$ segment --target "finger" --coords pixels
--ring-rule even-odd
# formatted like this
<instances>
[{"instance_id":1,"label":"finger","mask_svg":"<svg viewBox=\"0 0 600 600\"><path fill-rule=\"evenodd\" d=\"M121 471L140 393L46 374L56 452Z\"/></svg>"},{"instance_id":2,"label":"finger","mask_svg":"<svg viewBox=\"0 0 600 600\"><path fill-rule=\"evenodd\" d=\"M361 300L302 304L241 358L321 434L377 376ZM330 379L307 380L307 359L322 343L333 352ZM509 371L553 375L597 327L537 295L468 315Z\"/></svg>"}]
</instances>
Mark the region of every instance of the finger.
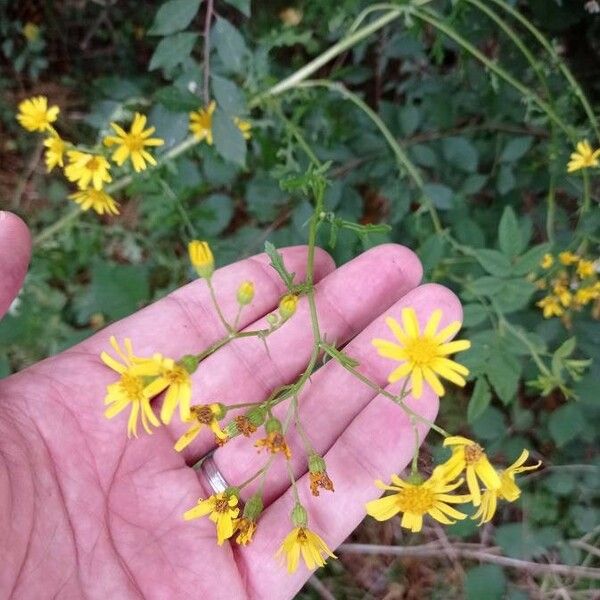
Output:
<instances>
[{"instance_id":1,"label":"finger","mask_svg":"<svg viewBox=\"0 0 600 600\"><path fill-rule=\"evenodd\" d=\"M415 434L409 419L399 406L395 405L385 396L376 396L354 420L325 456L329 473L335 483L335 493L323 492L317 499L309 493L308 474L298 480L299 496L309 515L308 527L322 537L332 550L341 544L365 517L365 503L382 494L374 484L375 479L389 480L390 473L396 473L409 463L413 455ZM269 590L277 590L278 597L285 598L293 597L311 574L302 562L295 574L288 574L284 565L278 564L274 556L284 538L291 529L290 513L295 501L290 489L264 512L252 543L247 546L234 548L240 570L248 574L247 588L253 591L251 598L269 597ZM408 405L428 420L434 419L437 411L437 399L431 390L425 390L419 400L407 398ZM420 423L417 428L420 440L425 437L428 428ZM270 569L258 568L266 564L274 564Z\"/></svg>"},{"instance_id":2,"label":"finger","mask_svg":"<svg viewBox=\"0 0 600 600\"><path fill-rule=\"evenodd\" d=\"M372 389L358 380L336 361L331 360L312 377L299 401L300 420L304 426L317 452L324 454L352 421L376 394ZM438 308L443 311L439 329L454 321L460 321L462 317L460 302L450 290L437 284L425 284L408 292L392 307L383 314L399 318L404 307L414 307L422 329L433 311ZM345 348L344 352L359 362L358 371L380 386L385 386L388 376L399 363L379 356L372 344L374 338L391 339L391 334L383 318L377 318ZM249 449L249 441L244 438L236 438L215 453L215 462L227 481L234 483L244 481L265 464L265 457ZM287 468L283 460L277 460L270 469L265 494L266 503L279 496L289 485ZM292 451L292 467L297 477L307 470L306 454L302 440L293 426L286 437ZM252 494L255 488L250 486L245 493ZM281 406L278 414L288 409Z\"/></svg>"},{"instance_id":3,"label":"finger","mask_svg":"<svg viewBox=\"0 0 600 600\"><path fill-rule=\"evenodd\" d=\"M203 361L195 375L197 387L193 403L221 402L225 404L255 402L266 399L274 389L295 379L307 366L314 344L308 301L302 298L294 315L284 326L269 336L266 345L256 338L239 339ZM419 283L422 271L417 257L408 249L398 245L382 245L364 253L327 276L315 286L315 299L318 311L321 334L329 340L346 341L352 338L385 309ZM212 436L207 435L196 439L185 454L188 463L194 463L214 446ZM243 461L260 459L253 453L249 459L246 452L228 452L228 456ZM180 435L186 427L179 422L172 422L173 431ZM253 323L249 330L264 327L264 322ZM233 446L239 448L238 441Z\"/></svg>"},{"instance_id":4,"label":"finger","mask_svg":"<svg viewBox=\"0 0 600 600\"><path fill-rule=\"evenodd\" d=\"M0 211L0 318L5 314L21 288L29 263L31 252L31 238L27 227L23 221L14 214L4 211Z\"/></svg>"}]
</instances>

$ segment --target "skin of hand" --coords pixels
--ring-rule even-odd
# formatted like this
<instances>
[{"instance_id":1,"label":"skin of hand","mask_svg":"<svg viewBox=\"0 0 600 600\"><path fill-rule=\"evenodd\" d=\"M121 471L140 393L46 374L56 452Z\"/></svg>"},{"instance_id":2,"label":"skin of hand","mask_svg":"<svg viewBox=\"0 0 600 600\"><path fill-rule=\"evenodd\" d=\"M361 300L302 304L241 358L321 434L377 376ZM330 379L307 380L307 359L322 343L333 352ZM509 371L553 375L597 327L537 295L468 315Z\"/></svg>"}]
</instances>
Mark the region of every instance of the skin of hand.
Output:
<instances>
[{"instance_id":1,"label":"skin of hand","mask_svg":"<svg viewBox=\"0 0 600 600\"><path fill-rule=\"evenodd\" d=\"M202 474L191 466L215 446L212 436L205 432L180 455L172 449L174 441L188 427L177 420L137 439L126 439L127 410L111 420L103 418L105 387L118 377L99 360L100 351L109 349L109 335L132 338L135 354L143 356L158 352L176 359L187 353L197 353L225 334L211 305L205 281L198 280L103 330L77 346L0 381L0 587L2 597L17 599L144 598L291 599L311 574L302 563L292 576L272 556L291 527L289 516L293 502L283 458L278 457L270 471L265 491L265 508L252 543L245 547L229 542L217 547L215 525L206 518L185 522L181 515L211 493ZM371 390L331 360L312 376L300 398L300 416L317 450L323 454L336 492L322 492L318 499L310 495L305 455L297 435L289 433L292 462L302 501L309 512L309 527L321 535L332 549L339 545L365 517L364 503L380 495L372 481L403 470L412 457L416 436L409 419L398 406ZM443 309L442 326L462 318L461 305L453 293L438 284L420 284L422 269L417 257L405 247L390 244L375 247L337 269L328 254L318 249L315 261L316 298L322 335L339 346L349 341L345 351L360 362L359 370L383 387L395 363L378 356L370 340L390 335L383 318L387 315L399 318L403 306L414 306L422 326L435 308ZM273 388L293 380L304 369L313 346L307 301L303 298L291 320L268 338L268 351L258 338L236 340L202 362L193 376L193 404L251 402L265 398ZM265 323L265 314L275 309L284 287L264 254L216 270L213 281L226 318L234 320L237 288L243 280L255 281L255 300L242 312L241 328L255 329ZM16 216L0 211L0 309L5 312L21 285L31 253L27 227ZM265 464L267 457L252 446L254 441L238 437L216 451L215 461L230 484L240 483ZM430 421L437 415L438 399L426 385L421 399L406 398L409 405ZM286 266L300 281L305 275L306 247L282 249ZM428 429L420 423L418 433L421 442ZM402 381L387 388L397 392Z\"/></svg>"}]
</instances>

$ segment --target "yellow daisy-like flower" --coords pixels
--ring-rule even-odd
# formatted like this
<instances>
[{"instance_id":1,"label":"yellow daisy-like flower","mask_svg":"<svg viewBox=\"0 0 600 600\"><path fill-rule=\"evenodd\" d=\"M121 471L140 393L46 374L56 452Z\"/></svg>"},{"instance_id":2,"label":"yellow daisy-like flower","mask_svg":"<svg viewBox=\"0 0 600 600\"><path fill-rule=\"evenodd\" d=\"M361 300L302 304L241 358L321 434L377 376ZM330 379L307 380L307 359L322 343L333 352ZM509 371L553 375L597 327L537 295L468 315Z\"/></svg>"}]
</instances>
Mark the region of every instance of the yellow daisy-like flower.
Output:
<instances>
[{"instance_id":1,"label":"yellow daisy-like flower","mask_svg":"<svg viewBox=\"0 0 600 600\"><path fill-rule=\"evenodd\" d=\"M554 263L554 259L552 255L548 253L546 253L540 262L540 266L544 269L549 269Z\"/></svg>"},{"instance_id":2,"label":"yellow daisy-like flower","mask_svg":"<svg viewBox=\"0 0 600 600\"><path fill-rule=\"evenodd\" d=\"M540 300L535 304L542 309L544 318L551 318L554 316L562 316L564 313L564 309L560 301L556 296L549 295Z\"/></svg>"},{"instance_id":3,"label":"yellow daisy-like flower","mask_svg":"<svg viewBox=\"0 0 600 600\"><path fill-rule=\"evenodd\" d=\"M430 478L425 480L419 475L410 477L408 481L402 479L396 475L391 475L392 485L386 485L381 481L376 481L374 485L383 490L392 491L396 493L368 502L366 506L367 513L379 521L387 520L402 512L401 526L415 532L421 531L423 523L423 517L427 514L439 522L448 525L464 519L468 516L449 505L467 502L471 499L471 495L455 495L449 494L463 483L463 478L453 482L461 470L458 465L453 465L451 470L445 465L441 465L434 470Z\"/></svg>"},{"instance_id":4,"label":"yellow daisy-like flower","mask_svg":"<svg viewBox=\"0 0 600 600\"><path fill-rule=\"evenodd\" d=\"M108 136L104 138L104 144L108 147L115 145L119 146L112 156L112 160L121 167L127 159L131 160L134 170L139 172L147 168L146 162L152 165L157 165L155 158L145 148L164 145L164 140L160 138L153 138L149 137L155 132L155 127L150 127L145 129L147 120L146 116L136 112L131 126L129 132L127 132L117 124L113 122L111 126L117 134L116 136Z\"/></svg>"},{"instance_id":5,"label":"yellow daisy-like flower","mask_svg":"<svg viewBox=\"0 0 600 600\"><path fill-rule=\"evenodd\" d=\"M493 491L499 489L501 485L500 478L488 459L483 448L480 445L469 439L461 436L451 436L444 439L444 446L448 446L452 447L452 455L445 465L450 472L457 468L460 471L465 470L467 486L469 490L472 500L473 506L479 506L481 502L481 493L477 478L481 480L486 488Z\"/></svg>"},{"instance_id":6,"label":"yellow daisy-like flower","mask_svg":"<svg viewBox=\"0 0 600 600\"><path fill-rule=\"evenodd\" d=\"M207 241L192 240L188 245L188 251L190 262L197 272L199 276L207 279L211 277L214 271L214 256Z\"/></svg>"},{"instance_id":7,"label":"yellow daisy-like flower","mask_svg":"<svg viewBox=\"0 0 600 600\"><path fill-rule=\"evenodd\" d=\"M102 352L100 358L108 367L120 374L120 381L108 385L104 402L107 407L104 414L106 418L111 419L127 407L132 406L128 422L128 437L137 436L137 421L140 416L143 427L148 433L152 433L149 424L159 427L160 423L154 414L150 405L150 398L145 388L143 378L156 376L158 372L155 359L140 358L134 355L131 341L128 337L124 341L124 352L120 347L114 336L110 336L110 343L117 356L121 359L122 363L106 352Z\"/></svg>"},{"instance_id":8,"label":"yellow daisy-like flower","mask_svg":"<svg viewBox=\"0 0 600 600\"><path fill-rule=\"evenodd\" d=\"M593 276L596 271L596 265L595 261L581 259L578 264L576 270L577 275L582 279Z\"/></svg>"},{"instance_id":9,"label":"yellow daisy-like flower","mask_svg":"<svg viewBox=\"0 0 600 600\"><path fill-rule=\"evenodd\" d=\"M386 317L386 323L400 344L382 339L374 339L372 342L381 356L403 362L388 377L388 382L393 383L410 374L412 394L416 398L421 398L424 378L438 396L442 396L445 392L438 375L462 387L467 383L464 378L469 372L467 368L454 361L447 358L448 355L470 348L471 344L468 340L447 341L455 335L461 327L461 323L456 320L438 332L437 330L443 313L440 309L434 310L425 327L423 333L420 332L419 323L414 309L411 307L402 309L402 326L392 317Z\"/></svg>"},{"instance_id":10,"label":"yellow daisy-like flower","mask_svg":"<svg viewBox=\"0 0 600 600\"><path fill-rule=\"evenodd\" d=\"M252 136L252 125L249 121L242 119L238 117L234 117L233 121L240 131L245 140L249 140Z\"/></svg>"},{"instance_id":11,"label":"yellow daisy-like flower","mask_svg":"<svg viewBox=\"0 0 600 600\"><path fill-rule=\"evenodd\" d=\"M568 266L572 265L577 263L580 259L579 255L576 254L569 251L564 251L559 254L559 260L563 265Z\"/></svg>"},{"instance_id":12,"label":"yellow daisy-like flower","mask_svg":"<svg viewBox=\"0 0 600 600\"><path fill-rule=\"evenodd\" d=\"M280 557L286 562L288 574L294 573L297 569L300 556L301 555L307 567L311 570L325 565L326 561L324 557L336 558L323 539L317 534L306 527L295 527L285 538L277 552L275 557Z\"/></svg>"},{"instance_id":13,"label":"yellow daisy-like flower","mask_svg":"<svg viewBox=\"0 0 600 600\"><path fill-rule=\"evenodd\" d=\"M553 286L552 290L554 294L565 308L569 307L572 301L572 294L565 283L561 281L557 281Z\"/></svg>"},{"instance_id":14,"label":"yellow daisy-like flower","mask_svg":"<svg viewBox=\"0 0 600 600\"><path fill-rule=\"evenodd\" d=\"M471 517L474 521L479 519L479 525L490 521L493 517L496 511L498 499L513 502L519 498L521 491L515 482L515 475L524 472L534 470L540 467L541 461L534 465L524 466L529 456L529 452L525 448L517 460L503 471L497 473L500 478L501 484L500 488L493 490L485 490L482 497L482 501L478 511Z\"/></svg>"},{"instance_id":15,"label":"yellow daisy-like flower","mask_svg":"<svg viewBox=\"0 0 600 600\"><path fill-rule=\"evenodd\" d=\"M173 359L167 358L162 358L158 367L160 375L152 382L148 384L147 391L152 398L167 389L163 402L160 415L161 421L165 424L169 424L178 405L179 407L179 414L182 421L188 421L190 417L191 413L190 405L192 386L191 378L189 372L182 366L176 363Z\"/></svg>"},{"instance_id":16,"label":"yellow daisy-like flower","mask_svg":"<svg viewBox=\"0 0 600 600\"><path fill-rule=\"evenodd\" d=\"M32 22L27 22L22 29L23 36L30 42L36 41L39 37L40 29L37 25Z\"/></svg>"},{"instance_id":17,"label":"yellow daisy-like flower","mask_svg":"<svg viewBox=\"0 0 600 600\"><path fill-rule=\"evenodd\" d=\"M118 204L112 197L102 190L96 190L92 188L87 189L69 195L69 198L80 206L83 211L88 211L91 207L98 215L108 214L115 215L119 214Z\"/></svg>"},{"instance_id":18,"label":"yellow daisy-like flower","mask_svg":"<svg viewBox=\"0 0 600 600\"><path fill-rule=\"evenodd\" d=\"M68 144L57 135L52 135L44 140L43 144L46 148L45 155L45 161L48 174L57 166L64 167L64 152Z\"/></svg>"},{"instance_id":19,"label":"yellow daisy-like flower","mask_svg":"<svg viewBox=\"0 0 600 600\"><path fill-rule=\"evenodd\" d=\"M190 122L189 125L189 129L198 141L206 140L207 144L212 145L213 143L212 126L212 116L216 108L216 101L211 101L207 107L189 113Z\"/></svg>"},{"instance_id":20,"label":"yellow daisy-like flower","mask_svg":"<svg viewBox=\"0 0 600 600\"><path fill-rule=\"evenodd\" d=\"M594 150L586 139L576 144L576 151L571 154L567 167L567 171L570 173L585 168L596 167L599 163L598 158L600 155L600 149Z\"/></svg>"},{"instance_id":21,"label":"yellow daisy-like flower","mask_svg":"<svg viewBox=\"0 0 600 600\"><path fill-rule=\"evenodd\" d=\"M279 306L279 311L281 315L284 319L290 318L296 311L299 299L298 295L294 294L286 294L280 299Z\"/></svg>"},{"instance_id":22,"label":"yellow daisy-like flower","mask_svg":"<svg viewBox=\"0 0 600 600\"><path fill-rule=\"evenodd\" d=\"M48 108L48 99L44 96L37 96L22 101L18 106L19 113L17 114L16 118L22 127L31 132L53 130L51 123L55 122L60 111L59 107L55 105Z\"/></svg>"},{"instance_id":23,"label":"yellow daisy-like flower","mask_svg":"<svg viewBox=\"0 0 600 600\"><path fill-rule=\"evenodd\" d=\"M600 297L600 287L596 284L592 286L587 286L579 288L575 293L574 302L576 305L583 306Z\"/></svg>"},{"instance_id":24,"label":"yellow daisy-like flower","mask_svg":"<svg viewBox=\"0 0 600 600\"><path fill-rule=\"evenodd\" d=\"M218 545L222 545L226 539L231 538L235 530L235 520L239 514L238 499L236 495L223 492L211 496L206 500L199 499L197 506L185 512L183 516L184 520L190 520L202 517L208 515L211 521L216 524Z\"/></svg>"},{"instance_id":25,"label":"yellow daisy-like flower","mask_svg":"<svg viewBox=\"0 0 600 600\"><path fill-rule=\"evenodd\" d=\"M223 405L219 403L213 403L208 405L200 405L190 407L190 414L186 421L192 424L188 430L175 442L174 449L179 452L188 446L198 435L203 427L207 426L211 429L217 438L223 440L227 439L227 434L221 428L218 421L223 418L225 413L225 409Z\"/></svg>"},{"instance_id":26,"label":"yellow daisy-like flower","mask_svg":"<svg viewBox=\"0 0 600 600\"><path fill-rule=\"evenodd\" d=\"M81 190L85 190L92 184L93 188L98 191L101 190L104 184L113 181L109 173L110 165L107 159L100 155L94 155L76 150L72 150L67 152L69 163L65 168L65 175L69 181L76 182L78 186Z\"/></svg>"}]
</instances>

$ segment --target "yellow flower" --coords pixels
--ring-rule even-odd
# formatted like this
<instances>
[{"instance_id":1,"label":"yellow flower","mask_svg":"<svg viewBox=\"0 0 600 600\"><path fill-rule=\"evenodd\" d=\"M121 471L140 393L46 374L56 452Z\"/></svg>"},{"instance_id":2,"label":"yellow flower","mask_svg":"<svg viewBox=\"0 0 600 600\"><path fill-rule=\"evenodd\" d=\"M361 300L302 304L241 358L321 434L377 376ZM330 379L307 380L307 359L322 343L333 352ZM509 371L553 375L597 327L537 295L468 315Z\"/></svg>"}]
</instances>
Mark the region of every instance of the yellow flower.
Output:
<instances>
[{"instance_id":1,"label":"yellow flower","mask_svg":"<svg viewBox=\"0 0 600 600\"><path fill-rule=\"evenodd\" d=\"M213 141L212 128L212 116L216 108L216 102L212 100L206 108L202 108L197 111L192 111L189 115L190 119L189 128L190 130L198 141L206 140L207 144L212 145Z\"/></svg>"},{"instance_id":2,"label":"yellow flower","mask_svg":"<svg viewBox=\"0 0 600 600\"><path fill-rule=\"evenodd\" d=\"M203 427L208 426L219 439L224 440L228 437L222 430L219 424L219 420L223 418L225 413L225 409L223 405L219 403L214 403L207 405L190 406L190 414L186 421L192 424L188 430L175 442L174 449L179 452L188 446L198 435Z\"/></svg>"},{"instance_id":3,"label":"yellow flower","mask_svg":"<svg viewBox=\"0 0 600 600\"><path fill-rule=\"evenodd\" d=\"M208 279L211 277L214 271L214 258L209 245L206 241L192 240L188 245L188 251L191 264L196 270L199 276Z\"/></svg>"},{"instance_id":4,"label":"yellow flower","mask_svg":"<svg viewBox=\"0 0 600 600\"><path fill-rule=\"evenodd\" d=\"M179 414L182 421L188 421L190 414L190 404L192 388L191 378L189 372L182 366L176 363L173 359L161 357L158 367L159 375L155 380L148 384L147 392L152 398L167 389L163 402L160 415L161 421L165 424L169 424L178 405L179 407Z\"/></svg>"},{"instance_id":5,"label":"yellow flower","mask_svg":"<svg viewBox=\"0 0 600 600\"><path fill-rule=\"evenodd\" d=\"M554 260L554 259L552 255L548 253L546 253L540 262L540 266L544 269L548 269L553 266Z\"/></svg>"},{"instance_id":6,"label":"yellow flower","mask_svg":"<svg viewBox=\"0 0 600 600\"><path fill-rule=\"evenodd\" d=\"M576 273L582 280L595 274L595 261L581 259L577 266Z\"/></svg>"},{"instance_id":7,"label":"yellow flower","mask_svg":"<svg viewBox=\"0 0 600 600\"><path fill-rule=\"evenodd\" d=\"M119 213L118 205L114 199L102 190L97 190L90 188L69 195L69 198L81 206L82 211L86 211L92 208L96 213L101 215L106 214L118 215Z\"/></svg>"},{"instance_id":8,"label":"yellow flower","mask_svg":"<svg viewBox=\"0 0 600 600\"><path fill-rule=\"evenodd\" d=\"M576 254L569 251L566 251L559 253L559 260L563 265L567 266L575 264L579 261L580 257Z\"/></svg>"},{"instance_id":9,"label":"yellow flower","mask_svg":"<svg viewBox=\"0 0 600 600\"><path fill-rule=\"evenodd\" d=\"M596 285L582 287L577 290L575 294L574 303L578 305L584 306L586 305L600 296L600 290L598 284L594 284Z\"/></svg>"},{"instance_id":10,"label":"yellow flower","mask_svg":"<svg viewBox=\"0 0 600 600\"><path fill-rule=\"evenodd\" d=\"M520 473L537 469L541 465L541 461L534 465L528 466L523 466L529 456L529 452L524 449L517 460L503 471L498 473L501 483L500 489L492 490L485 490L482 497L481 505L478 510L471 518L474 520L480 519L479 525L490 521L493 517L496 511L498 498L511 502L513 502L519 498L521 491L515 482L515 475Z\"/></svg>"},{"instance_id":11,"label":"yellow flower","mask_svg":"<svg viewBox=\"0 0 600 600\"><path fill-rule=\"evenodd\" d=\"M238 532L238 536L236 538L236 542L241 545L246 545L251 542L257 527L257 523L254 520L244 517L235 522L235 530Z\"/></svg>"},{"instance_id":12,"label":"yellow flower","mask_svg":"<svg viewBox=\"0 0 600 600\"><path fill-rule=\"evenodd\" d=\"M27 22L22 29L23 36L30 42L32 42L38 39L40 31L40 28L32 22Z\"/></svg>"},{"instance_id":13,"label":"yellow flower","mask_svg":"<svg viewBox=\"0 0 600 600\"><path fill-rule=\"evenodd\" d=\"M54 106L48 107L48 102L46 96L37 96L22 101L18 106L19 112L16 117L22 127L31 132L40 131L53 130L51 124L57 119L59 112L59 106Z\"/></svg>"},{"instance_id":14,"label":"yellow flower","mask_svg":"<svg viewBox=\"0 0 600 600\"><path fill-rule=\"evenodd\" d=\"M572 299L572 295L570 291L563 282L558 281L553 286L553 292L560 302L564 307L569 307L571 303Z\"/></svg>"},{"instance_id":15,"label":"yellow flower","mask_svg":"<svg viewBox=\"0 0 600 600\"><path fill-rule=\"evenodd\" d=\"M106 352L101 352L101 360L109 367L121 375L118 382L108 385L104 402L107 407L104 414L106 418L111 419L131 404L131 410L128 422L128 436L137 436L137 426L138 416L141 416L142 425L147 432L152 433L148 423L158 427L160 423L154 414L150 405L150 398L145 388L143 378L158 375L156 361L152 359L141 358L134 355L130 338L126 338L124 342L125 352L121 349L115 338L111 336L110 343L122 363Z\"/></svg>"},{"instance_id":16,"label":"yellow flower","mask_svg":"<svg viewBox=\"0 0 600 600\"><path fill-rule=\"evenodd\" d=\"M598 156L600 156L600 148L594 151L587 140L583 140L576 144L576 151L571 154L567 167L567 171L570 173L581 169L598 166Z\"/></svg>"},{"instance_id":17,"label":"yellow flower","mask_svg":"<svg viewBox=\"0 0 600 600\"><path fill-rule=\"evenodd\" d=\"M434 469L430 479L424 480L420 475L412 476L406 481L395 475L391 475L392 485L386 485L380 481L376 481L375 485L380 489L396 492L392 494L366 503L367 513L379 521L388 520L402 511L401 526L415 532L421 531L424 515L428 514L436 520L447 525L463 519L468 516L449 505L466 502L472 499L470 495L453 495L449 494L463 483L463 478L453 482L461 470L457 465L449 469L444 464Z\"/></svg>"},{"instance_id":18,"label":"yellow flower","mask_svg":"<svg viewBox=\"0 0 600 600\"><path fill-rule=\"evenodd\" d=\"M287 294L281 298L279 305L279 311L281 315L284 319L290 318L296 311L299 298L296 294Z\"/></svg>"},{"instance_id":19,"label":"yellow flower","mask_svg":"<svg viewBox=\"0 0 600 600\"><path fill-rule=\"evenodd\" d=\"M238 117L234 117L233 121L240 131L243 137L247 140L251 138L252 134L252 125L249 121L242 119Z\"/></svg>"},{"instance_id":20,"label":"yellow flower","mask_svg":"<svg viewBox=\"0 0 600 600\"><path fill-rule=\"evenodd\" d=\"M288 7L280 12L279 16L283 24L290 27L296 26L302 21L303 15L301 11L297 9L292 7Z\"/></svg>"},{"instance_id":21,"label":"yellow flower","mask_svg":"<svg viewBox=\"0 0 600 600\"><path fill-rule=\"evenodd\" d=\"M76 182L79 188L83 190L88 188L91 183L95 190L101 190L105 182L110 182L112 179L109 173L110 165L107 159L100 155L94 155L75 150L67 151L67 156L69 160L69 164L64 171L66 176L69 181Z\"/></svg>"},{"instance_id":22,"label":"yellow flower","mask_svg":"<svg viewBox=\"0 0 600 600\"><path fill-rule=\"evenodd\" d=\"M63 167L64 165L64 154L67 144L57 135L52 135L44 140L43 144L46 148L45 155L45 161L48 173L52 171L54 167L58 166Z\"/></svg>"},{"instance_id":23,"label":"yellow flower","mask_svg":"<svg viewBox=\"0 0 600 600\"><path fill-rule=\"evenodd\" d=\"M134 171L139 172L147 168L146 161L152 165L157 165L156 160L146 149L146 147L160 146L164 144L164 140L159 138L149 138L155 132L155 127L150 127L144 130L148 117L136 112L129 132L127 132L117 124L113 122L111 126L116 132L117 136L108 136L104 138L104 144L109 147L117 144L120 147L112 154L112 160L120 166L129 158L133 165Z\"/></svg>"},{"instance_id":24,"label":"yellow flower","mask_svg":"<svg viewBox=\"0 0 600 600\"><path fill-rule=\"evenodd\" d=\"M254 289L254 283L251 281L244 281L239 287L237 291L237 299L238 303L242 306L247 305L251 303L253 299L255 290Z\"/></svg>"},{"instance_id":25,"label":"yellow flower","mask_svg":"<svg viewBox=\"0 0 600 600\"><path fill-rule=\"evenodd\" d=\"M472 501L474 506L479 506L481 502L481 494L479 485L477 479L481 480L487 489L492 490L496 490L500 488L501 482L497 473L490 463L482 447L478 444L467 438L460 436L451 436L444 439L444 446L452 446L452 455L445 465L448 470L453 471L456 467L459 471L465 470L467 486L471 495Z\"/></svg>"},{"instance_id":26,"label":"yellow flower","mask_svg":"<svg viewBox=\"0 0 600 600\"><path fill-rule=\"evenodd\" d=\"M381 356L403 362L388 377L388 382L393 383L410 374L412 393L415 398L422 397L423 379L429 384L438 396L442 396L445 392L438 375L462 387L466 384L464 377L468 375L468 369L456 362L447 358L448 355L470 348L471 344L468 340L447 341L458 332L461 326L460 322L454 321L437 333L437 329L443 313L440 309L434 310L421 335L415 310L410 307L402 310L403 328L393 317L386 317L386 323L400 344L381 339L374 339L372 342Z\"/></svg>"},{"instance_id":27,"label":"yellow flower","mask_svg":"<svg viewBox=\"0 0 600 600\"><path fill-rule=\"evenodd\" d=\"M202 517L208 515L210 519L216 524L218 545L222 545L226 539L230 538L234 533L234 521L239 514L238 499L236 495L223 492L211 496L205 500L199 499L197 506L185 512L183 516L185 520L190 520Z\"/></svg>"},{"instance_id":28,"label":"yellow flower","mask_svg":"<svg viewBox=\"0 0 600 600\"><path fill-rule=\"evenodd\" d=\"M276 557L281 556L286 561L288 574L294 573L297 569L300 556L301 555L307 567L311 570L325 565L324 556L336 558L323 539L305 526L297 526L286 536L276 554Z\"/></svg>"},{"instance_id":29,"label":"yellow flower","mask_svg":"<svg viewBox=\"0 0 600 600\"><path fill-rule=\"evenodd\" d=\"M544 318L550 318L554 316L561 316L564 314L564 310L558 298L552 295L548 295L541 300L536 303L536 306L542 308Z\"/></svg>"}]
</instances>

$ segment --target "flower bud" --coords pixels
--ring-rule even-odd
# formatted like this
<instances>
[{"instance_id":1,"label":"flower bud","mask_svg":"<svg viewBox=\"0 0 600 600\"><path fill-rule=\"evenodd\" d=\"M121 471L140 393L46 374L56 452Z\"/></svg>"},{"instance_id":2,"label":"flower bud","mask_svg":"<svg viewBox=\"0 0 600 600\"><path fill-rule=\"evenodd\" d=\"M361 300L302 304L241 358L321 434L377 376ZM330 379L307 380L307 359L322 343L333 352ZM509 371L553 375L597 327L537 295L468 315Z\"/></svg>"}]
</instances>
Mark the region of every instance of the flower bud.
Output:
<instances>
[{"instance_id":1,"label":"flower bud","mask_svg":"<svg viewBox=\"0 0 600 600\"><path fill-rule=\"evenodd\" d=\"M224 404L220 403L213 403L214 409L213 407L213 412L214 416L217 421L223 419L225 416L227 412L227 408Z\"/></svg>"},{"instance_id":2,"label":"flower bud","mask_svg":"<svg viewBox=\"0 0 600 600\"><path fill-rule=\"evenodd\" d=\"M407 482L412 485L418 485L422 484L425 480L425 477L418 472L412 472L406 479Z\"/></svg>"},{"instance_id":3,"label":"flower bud","mask_svg":"<svg viewBox=\"0 0 600 600\"><path fill-rule=\"evenodd\" d=\"M237 291L237 299L238 303L242 306L250 304L252 302L254 295L254 283L251 281L243 281L240 285Z\"/></svg>"},{"instance_id":4,"label":"flower bud","mask_svg":"<svg viewBox=\"0 0 600 600\"><path fill-rule=\"evenodd\" d=\"M193 240L188 245L189 258L192 265L196 270L199 276L208 279L211 277L214 271L214 258L209 245L206 241Z\"/></svg>"},{"instance_id":5,"label":"flower bud","mask_svg":"<svg viewBox=\"0 0 600 600\"><path fill-rule=\"evenodd\" d=\"M271 417L265 422L265 430L267 434L274 433L282 433L282 426L280 421L277 418Z\"/></svg>"},{"instance_id":6,"label":"flower bud","mask_svg":"<svg viewBox=\"0 0 600 600\"><path fill-rule=\"evenodd\" d=\"M301 527L306 528L308 521L308 516L306 511L304 507L300 504L296 503L291 513L291 518L292 522L295 527Z\"/></svg>"},{"instance_id":7,"label":"flower bud","mask_svg":"<svg viewBox=\"0 0 600 600\"><path fill-rule=\"evenodd\" d=\"M277 325L279 321L279 318L277 314L272 313L268 315L267 314L266 320L270 327L273 327Z\"/></svg>"},{"instance_id":8,"label":"flower bud","mask_svg":"<svg viewBox=\"0 0 600 600\"><path fill-rule=\"evenodd\" d=\"M297 306L298 302L298 296L294 294L287 294L281 298L279 305L279 311L281 315L284 319L290 318L296 311Z\"/></svg>"},{"instance_id":9,"label":"flower bud","mask_svg":"<svg viewBox=\"0 0 600 600\"><path fill-rule=\"evenodd\" d=\"M309 457L308 464L309 468L309 472L314 473L321 473L326 471L326 464L323 458L317 454L313 454Z\"/></svg>"},{"instance_id":10,"label":"flower bud","mask_svg":"<svg viewBox=\"0 0 600 600\"><path fill-rule=\"evenodd\" d=\"M254 427L258 427L262 425L265 421L265 409L258 407L253 408L246 413L246 416L248 420Z\"/></svg>"},{"instance_id":11,"label":"flower bud","mask_svg":"<svg viewBox=\"0 0 600 600\"><path fill-rule=\"evenodd\" d=\"M224 432L227 436L227 438L232 438L238 435L239 435L240 431L235 420L230 422L223 428Z\"/></svg>"},{"instance_id":12,"label":"flower bud","mask_svg":"<svg viewBox=\"0 0 600 600\"><path fill-rule=\"evenodd\" d=\"M263 501L261 496L258 492L248 499L244 507L243 516L251 520L256 521L260 515L263 510Z\"/></svg>"},{"instance_id":13,"label":"flower bud","mask_svg":"<svg viewBox=\"0 0 600 600\"><path fill-rule=\"evenodd\" d=\"M194 373L197 369L199 362L198 357L193 355L186 355L180 359L179 364L190 374Z\"/></svg>"}]
</instances>

